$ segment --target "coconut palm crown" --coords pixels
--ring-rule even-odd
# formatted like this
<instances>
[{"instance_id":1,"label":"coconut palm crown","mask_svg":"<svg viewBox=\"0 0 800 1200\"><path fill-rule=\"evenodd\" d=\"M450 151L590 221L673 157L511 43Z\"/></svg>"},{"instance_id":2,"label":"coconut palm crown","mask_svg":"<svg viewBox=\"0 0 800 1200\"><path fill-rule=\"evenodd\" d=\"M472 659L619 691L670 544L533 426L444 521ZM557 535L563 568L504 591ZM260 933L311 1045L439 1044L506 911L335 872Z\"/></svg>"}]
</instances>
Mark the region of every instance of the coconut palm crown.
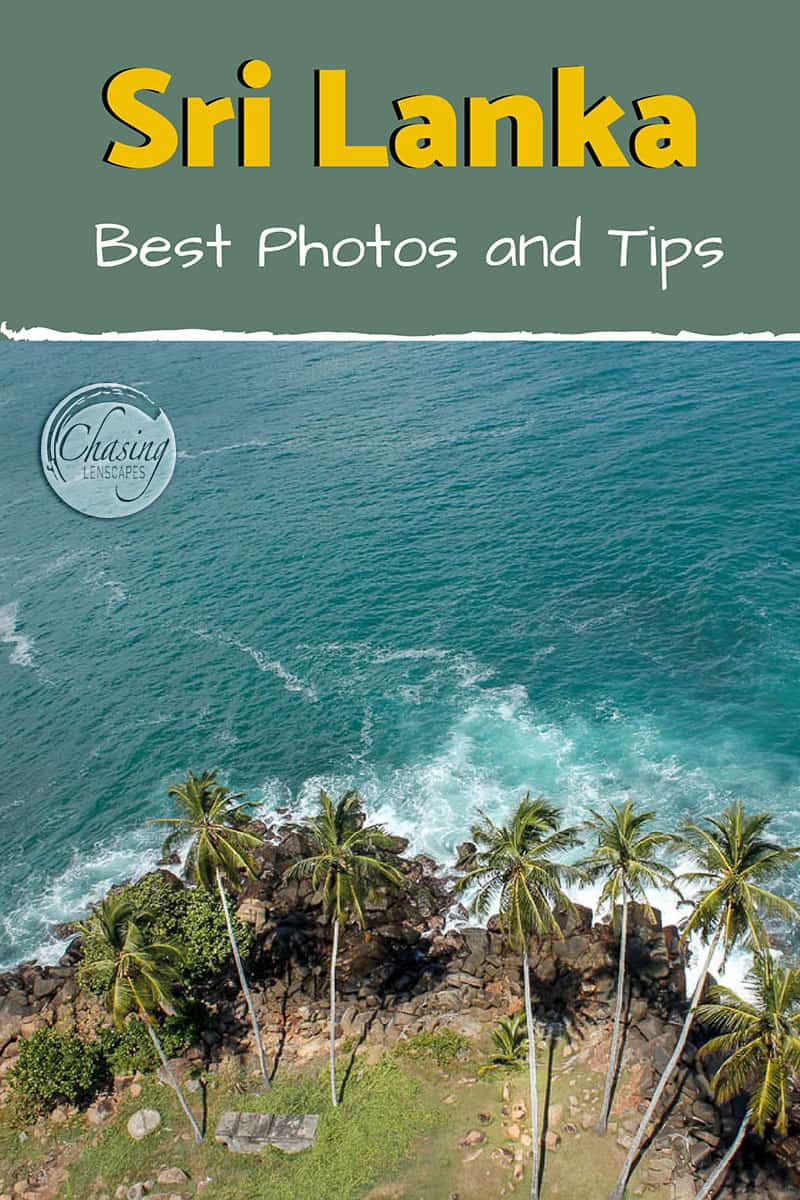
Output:
<instances>
[{"instance_id":1,"label":"coconut palm crown","mask_svg":"<svg viewBox=\"0 0 800 1200\"><path fill-rule=\"evenodd\" d=\"M164 843L164 856L168 855L178 843L191 839L185 866L186 876L208 890L216 888L222 906L233 957L248 1011L261 1075L265 1088L271 1087L256 1011L239 950L225 886L235 893L241 885L242 876L255 876L255 866L251 852L261 841L247 826L251 825L253 801L242 801L243 793L233 793L218 782L216 770L196 775L189 770L186 780L167 789L183 813L179 817L158 819L153 823L167 826L171 829Z\"/></svg>"},{"instance_id":2,"label":"coconut palm crown","mask_svg":"<svg viewBox=\"0 0 800 1200\"><path fill-rule=\"evenodd\" d=\"M197 1142L202 1142L202 1131L177 1080L159 1039L154 1018L156 1012L173 1013L172 993L179 979L180 950L168 941L148 941L134 919L134 909L130 899L121 894L111 893L97 905L88 919L78 925L85 938L91 941L95 954L83 971L84 978L96 980L105 990L106 1004L115 1027L119 1028L130 1018L137 1018L144 1024L165 1073L193 1130ZM148 914L138 913L140 920Z\"/></svg>"},{"instance_id":3,"label":"coconut palm crown","mask_svg":"<svg viewBox=\"0 0 800 1200\"><path fill-rule=\"evenodd\" d=\"M465 861L463 875L457 883L458 891L474 892L470 905L478 917L485 918L496 908L502 930L510 944L517 949L525 948L532 934L562 936L554 910L574 908L562 885L577 879L580 873L552 857L570 850L578 840L578 828L561 827L561 811L541 798L532 799L529 792L519 804L507 826L496 825L485 813L471 829L471 837L477 848Z\"/></svg>"},{"instance_id":4,"label":"coconut palm crown","mask_svg":"<svg viewBox=\"0 0 800 1200\"><path fill-rule=\"evenodd\" d=\"M90 939L99 952L84 968L83 973L88 980L96 979L107 986L107 1005L115 1027L120 1028L130 1015L150 1015L159 1010L167 1014L174 1013L172 998L174 988L179 981L180 952L174 944L165 941L153 942L147 939L135 921L133 903L123 895L111 893L98 904L86 921L80 923L78 927L85 938ZM138 920L142 919L145 914L139 913Z\"/></svg>"},{"instance_id":5,"label":"coconut palm crown","mask_svg":"<svg viewBox=\"0 0 800 1200\"><path fill-rule=\"evenodd\" d=\"M672 840L668 833L649 827L655 817L655 811L638 809L634 801L627 799L622 805L612 805L608 816L592 810L584 828L595 838L591 853L579 864L589 882L604 881L598 899L598 909L607 911L613 916L624 895L630 900L641 905L650 919L654 917L648 890L674 887L675 873L663 860L663 850Z\"/></svg>"},{"instance_id":6,"label":"coconut palm crown","mask_svg":"<svg viewBox=\"0 0 800 1200\"><path fill-rule=\"evenodd\" d=\"M783 846L766 832L773 818L769 812L746 813L742 801L732 803L719 817L708 817L701 823L685 823L677 840L679 849L691 858L693 869L681 873L681 881L700 894L681 932L684 941L697 932L706 944L717 936L723 951L723 964L736 944L747 943L756 951L768 943L765 917L793 921L800 919L800 910L790 901L765 887L793 864L800 853L800 846Z\"/></svg>"},{"instance_id":7,"label":"coconut palm crown","mask_svg":"<svg viewBox=\"0 0 800 1200\"><path fill-rule=\"evenodd\" d=\"M743 1093L749 1094L748 1117L756 1133L763 1137L771 1126L781 1135L786 1135L792 1095L792 1082L800 1071L800 967L785 967L774 963L768 951L756 955L747 979L751 999L742 998L729 988L716 985L712 990L712 1001L699 1006L698 1018L704 1026L718 1032L703 1045L700 1054L705 1058L724 1055L724 1059L710 1082L720 1102L726 1102Z\"/></svg>"},{"instance_id":8,"label":"coconut palm crown","mask_svg":"<svg viewBox=\"0 0 800 1200\"><path fill-rule=\"evenodd\" d=\"M529 1075L532 1152L530 1192L531 1200L539 1200L540 1160L536 1049L529 960L529 942L533 935L562 937L555 910L575 908L563 889L563 884L578 877L578 872L554 858L574 847L579 835L578 829L561 827L561 811L541 798L532 799L529 793L520 801L507 826L498 826L484 813L470 831L475 847L464 863L464 874L457 883L458 890L472 892L471 907L478 916L485 917L497 906L501 930L508 943L521 953Z\"/></svg>"},{"instance_id":9,"label":"coconut palm crown","mask_svg":"<svg viewBox=\"0 0 800 1200\"><path fill-rule=\"evenodd\" d=\"M787 1131L793 1079L800 1065L800 969L775 966L767 950L756 955L748 979L754 997L745 1001L725 986L712 989L712 1002L700 1006L697 1013L707 1026L720 1031L700 1049L700 1057L723 1055L723 1061L712 1078L712 1085L720 1102L730 1100L741 1093L748 1093L749 1102L734 1139L722 1158L703 1183L694 1200L708 1200L717 1193L731 1163L739 1151L751 1125L762 1138L772 1125L783 1136Z\"/></svg>"},{"instance_id":10,"label":"coconut palm crown","mask_svg":"<svg viewBox=\"0 0 800 1200\"><path fill-rule=\"evenodd\" d=\"M286 871L287 879L300 875L308 877L316 890L322 893L323 910L330 920L333 930L330 970L329 1062L332 1106L336 1107L339 1101L336 1079L335 1041L336 1033L336 976L340 930L354 920L363 931L366 927L365 905L381 883L399 887L403 880L395 850L395 840L379 825L367 825L361 797L355 790L348 791L335 803L323 789L318 814L295 826L306 854Z\"/></svg>"},{"instance_id":11,"label":"coconut palm crown","mask_svg":"<svg viewBox=\"0 0 800 1200\"><path fill-rule=\"evenodd\" d=\"M696 933L707 946L678 1040L655 1088L629 1148L610 1200L622 1200L630 1174L642 1147L648 1127L683 1054L704 991L715 953L722 948L723 964L736 944L746 943L757 952L769 943L764 919L777 918L793 921L800 919L800 913L793 903L769 890L767 885L794 863L800 853L799 846L783 846L766 833L773 816L766 812L747 813L739 800L730 805L719 817L707 817L700 823L686 823L676 840L677 848L691 860L692 869L681 874L680 880L697 892L682 932L683 942Z\"/></svg>"},{"instance_id":12,"label":"coconut palm crown","mask_svg":"<svg viewBox=\"0 0 800 1200\"><path fill-rule=\"evenodd\" d=\"M362 929L366 928L365 906L380 882L399 887L403 878L397 864L394 838L380 825L367 825L361 796L354 790L348 791L336 802L323 790L320 794L320 805L318 814L293 827L301 838L307 853L287 870L286 878L304 874L322 895L324 910L331 920L345 925L353 919Z\"/></svg>"},{"instance_id":13,"label":"coconut palm crown","mask_svg":"<svg viewBox=\"0 0 800 1200\"><path fill-rule=\"evenodd\" d=\"M237 889L243 875L251 876L255 873L251 850L259 845L260 839L247 829L252 820L253 801L243 800L243 793L232 793L218 782L217 771L204 772L198 776L189 770L186 780L168 789L168 794L174 798L182 812L180 817L156 819L153 823L171 827L162 851L166 857L181 843L191 839L185 866L186 876L211 890L216 884L216 873L218 869L225 882Z\"/></svg>"},{"instance_id":14,"label":"coconut palm crown","mask_svg":"<svg viewBox=\"0 0 800 1200\"><path fill-rule=\"evenodd\" d=\"M616 917L618 905L621 909L619 957L615 1012L603 1099L596 1129L598 1133L605 1134L612 1101L622 1033L628 935L628 908L631 901L639 903L650 918L654 917L648 894L648 888L674 887L674 873L662 860L661 853L671 837L664 832L649 827L655 815L651 810L637 810L633 800L627 799L623 805L612 805L609 815L593 811L584 826L595 837L591 853L580 863L585 876L591 882L603 881L598 903L600 908L609 910L612 918Z\"/></svg>"}]
</instances>

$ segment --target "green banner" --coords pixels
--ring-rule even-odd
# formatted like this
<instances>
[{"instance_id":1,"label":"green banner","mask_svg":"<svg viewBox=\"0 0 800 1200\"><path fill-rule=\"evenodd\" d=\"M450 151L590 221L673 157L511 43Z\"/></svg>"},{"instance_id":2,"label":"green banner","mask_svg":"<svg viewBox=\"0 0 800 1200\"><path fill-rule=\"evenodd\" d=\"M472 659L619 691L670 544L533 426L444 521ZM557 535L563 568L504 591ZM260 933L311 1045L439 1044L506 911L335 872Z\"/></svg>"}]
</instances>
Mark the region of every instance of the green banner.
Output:
<instances>
[{"instance_id":1,"label":"green banner","mask_svg":"<svg viewBox=\"0 0 800 1200\"><path fill-rule=\"evenodd\" d=\"M794 64L800 21L793 6L679 2L653 11L631 2L573 4L412 2L391 9L355 0L336 5L143 1L125 12L93 0L70 6L32 1L9 10L4 19L4 224L0 316L9 332L34 327L77 333L174 330L426 334L484 332L582 333L599 331L721 334L796 331L796 156L789 137L794 118Z\"/></svg>"}]
</instances>

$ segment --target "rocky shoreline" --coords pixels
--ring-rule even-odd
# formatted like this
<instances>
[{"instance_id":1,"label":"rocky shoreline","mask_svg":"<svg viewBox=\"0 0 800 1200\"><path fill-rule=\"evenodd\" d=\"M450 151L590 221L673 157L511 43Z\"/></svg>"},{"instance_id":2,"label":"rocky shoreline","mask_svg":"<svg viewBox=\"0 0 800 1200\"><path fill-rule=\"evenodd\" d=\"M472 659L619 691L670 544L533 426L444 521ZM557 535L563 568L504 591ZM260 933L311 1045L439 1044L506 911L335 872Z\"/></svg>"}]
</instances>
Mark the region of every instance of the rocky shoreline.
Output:
<instances>
[{"instance_id":1,"label":"rocky shoreline","mask_svg":"<svg viewBox=\"0 0 800 1200\"><path fill-rule=\"evenodd\" d=\"M494 919L484 928L468 924L466 911L458 908L454 887L459 865L447 870L425 856L408 857L406 842L396 839L407 887L400 893L381 893L368 910L368 936L349 929L343 939L339 967L339 1038L380 1045L444 1027L476 1037L521 1005L520 959L505 948ZM285 869L299 854L296 832L261 824L256 878L245 882L237 915L253 927L255 943L249 969L259 1021L268 1054L291 1066L323 1053L327 1031L329 932L318 897L305 879L284 880ZM534 940L530 949L533 993L542 1034L565 1037L562 1054L603 1062L607 1053L617 968L617 940L609 924L595 921L591 910L580 906L557 917L564 937ZM632 910L629 949L630 983L623 1080L618 1089L608 1136L627 1147L655 1081L674 1047L686 994L685 970L676 929ZM683 1072L649 1150L646 1169L633 1194L670 1183L673 1200L692 1200L699 1180L732 1137L739 1119L733 1110L713 1104L707 1077L690 1042L683 1060ZM81 991L75 978L81 950L76 939L55 967L26 963L0 976L0 1104L10 1099L7 1078L18 1052L19 1040L47 1025L63 1024L89 1034L106 1020L98 999ZM719 1196L724 1200L790 1200L800 1194L800 1103L797 1099L790 1136L751 1153L741 1154ZM226 1060L248 1061L253 1048L244 1004L231 974L201 994L212 1019L198 1042L172 1064L180 1075L201 1064L213 1069ZM548 1136L563 1139L592 1127L597 1114L584 1111L579 1097L570 1097L569 1110L551 1114ZM41 1200L58 1193L34 1187L18 1195ZM185 886L167 867L159 869L175 888ZM115 1088L123 1091L132 1081L119 1079Z\"/></svg>"}]
</instances>

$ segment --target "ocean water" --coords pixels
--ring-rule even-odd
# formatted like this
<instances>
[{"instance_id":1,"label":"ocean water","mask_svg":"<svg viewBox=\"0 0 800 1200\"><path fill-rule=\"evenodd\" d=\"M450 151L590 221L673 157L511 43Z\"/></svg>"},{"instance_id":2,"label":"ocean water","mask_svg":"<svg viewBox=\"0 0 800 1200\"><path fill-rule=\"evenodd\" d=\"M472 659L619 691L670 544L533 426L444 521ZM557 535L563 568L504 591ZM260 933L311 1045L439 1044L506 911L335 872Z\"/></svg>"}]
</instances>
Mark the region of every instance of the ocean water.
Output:
<instances>
[{"instance_id":1,"label":"ocean water","mask_svg":"<svg viewBox=\"0 0 800 1200\"><path fill-rule=\"evenodd\" d=\"M798 501L800 349L790 344L437 344L6 344L0 356L0 836L0 964L59 953L52 924L73 917L112 883L144 871L156 858L160 835L146 820L170 812L165 788L187 770L213 767L264 807L308 811L321 787L359 786L374 816L436 856L449 857L480 808L501 817L527 788L560 803L571 821L628 793L653 806L666 828L740 797L774 812L777 835L800 842L800 523ZM56 401L76 387L104 379L140 386L165 408L175 429L180 454L172 483L154 506L130 519L99 522L62 505L44 482L38 460L40 428ZM800 897L797 875L781 881L786 892Z\"/></svg>"}]
</instances>

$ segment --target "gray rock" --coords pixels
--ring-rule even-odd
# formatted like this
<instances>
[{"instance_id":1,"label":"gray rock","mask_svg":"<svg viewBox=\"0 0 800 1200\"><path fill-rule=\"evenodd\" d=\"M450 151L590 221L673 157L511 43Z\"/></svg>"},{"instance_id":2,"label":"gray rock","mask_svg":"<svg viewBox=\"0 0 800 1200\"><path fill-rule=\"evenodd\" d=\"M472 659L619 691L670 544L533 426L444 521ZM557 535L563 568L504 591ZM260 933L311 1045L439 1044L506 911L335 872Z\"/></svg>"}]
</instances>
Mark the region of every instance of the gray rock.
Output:
<instances>
[{"instance_id":1,"label":"gray rock","mask_svg":"<svg viewBox=\"0 0 800 1200\"><path fill-rule=\"evenodd\" d=\"M190 1177L180 1167L168 1167L161 1170L157 1176L156 1181L159 1184L179 1186L188 1182Z\"/></svg>"},{"instance_id":2,"label":"gray rock","mask_svg":"<svg viewBox=\"0 0 800 1200\"><path fill-rule=\"evenodd\" d=\"M155 1109L140 1109L131 1116L127 1123L127 1129L130 1136L135 1140L141 1140L159 1128L161 1121L161 1114Z\"/></svg>"},{"instance_id":3,"label":"gray rock","mask_svg":"<svg viewBox=\"0 0 800 1200\"><path fill-rule=\"evenodd\" d=\"M476 848L475 844L469 841L465 841L456 847L456 870L463 870L471 856L475 852Z\"/></svg>"},{"instance_id":4,"label":"gray rock","mask_svg":"<svg viewBox=\"0 0 800 1200\"><path fill-rule=\"evenodd\" d=\"M113 1115L114 1107L112 1101L106 1098L101 1098L88 1108L86 1112L86 1118L89 1123L95 1126L102 1125L107 1119Z\"/></svg>"},{"instance_id":5,"label":"gray rock","mask_svg":"<svg viewBox=\"0 0 800 1200\"><path fill-rule=\"evenodd\" d=\"M477 974L481 968L489 951L489 938L486 929L475 927L465 927L460 931L467 950L467 955L464 961L463 970L470 974Z\"/></svg>"},{"instance_id":6,"label":"gray rock","mask_svg":"<svg viewBox=\"0 0 800 1200\"><path fill-rule=\"evenodd\" d=\"M59 979L40 976L34 981L33 990L33 995L38 999L50 996L58 990L59 984Z\"/></svg>"},{"instance_id":7,"label":"gray rock","mask_svg":"<svg viewBox=\"0 0 800 1200\"><path fill-rule=\"evenodd\" d=\"M662 1021L654 1014L650 1014L638 1021L636 1027L646 1041L651 1041L660 1036L664 1033L664 1026Z\"/></svg>"},{"instance_id":8,"label":"gray rock","mask_svg":"<svg viewBox=\"0 0 800 1200\"><path fill-rule=\"evenodd\" d=\"M717 1122L717 1110L712 1104L698 1100L692 1106L692 1115L696 1120L705 1125L713 1128Z\"/></svg>"}]
</instances>

